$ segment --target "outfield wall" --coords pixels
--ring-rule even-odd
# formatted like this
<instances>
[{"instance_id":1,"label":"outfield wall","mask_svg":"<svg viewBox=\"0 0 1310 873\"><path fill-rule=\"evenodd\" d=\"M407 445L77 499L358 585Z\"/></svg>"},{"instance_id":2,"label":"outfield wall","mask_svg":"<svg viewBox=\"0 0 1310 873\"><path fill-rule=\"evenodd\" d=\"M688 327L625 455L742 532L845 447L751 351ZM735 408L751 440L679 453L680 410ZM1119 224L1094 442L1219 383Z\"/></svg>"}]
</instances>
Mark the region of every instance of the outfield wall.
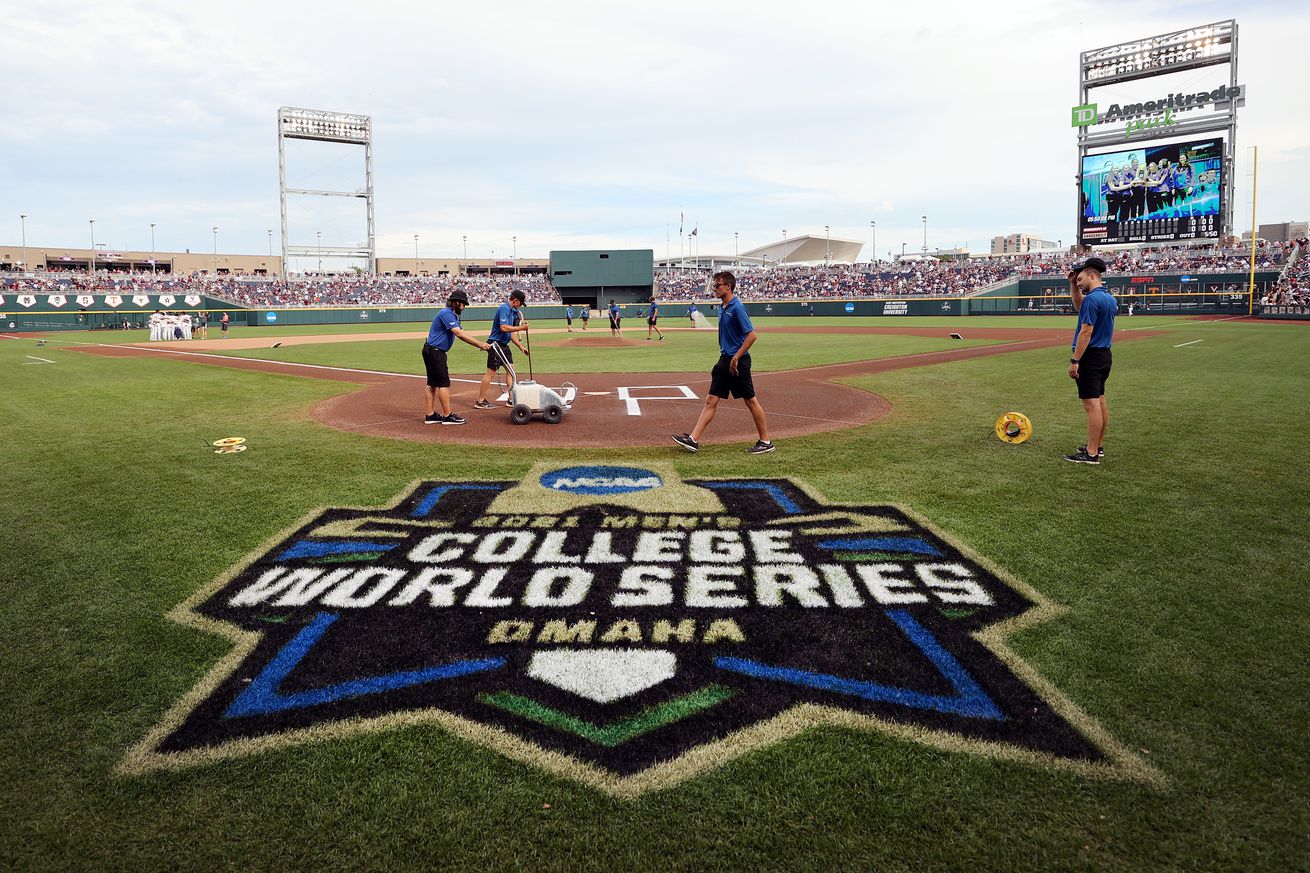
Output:
<instances>
[{"instance_id":1,"label":"outfield wall","mask_svg":"<svg viewBox=\"0 0 1310 873\"><path fill-rule=\"evenodd\" d=\"M1105 285L1118 299L1122 311L1131 303L1140 314L1246 314L1249 304L1250 273L1218 273L1214 274L1181 274L1145 276L1110 276L1105 278ZM1004 314L1070 314L1072 310L1066 278L1057 275L1021 279L968 299L968 315ZM1255 273L1255 296L1256 302L1276 285L1279 275L1275 270Z\"/></svg>"}]
</instances>

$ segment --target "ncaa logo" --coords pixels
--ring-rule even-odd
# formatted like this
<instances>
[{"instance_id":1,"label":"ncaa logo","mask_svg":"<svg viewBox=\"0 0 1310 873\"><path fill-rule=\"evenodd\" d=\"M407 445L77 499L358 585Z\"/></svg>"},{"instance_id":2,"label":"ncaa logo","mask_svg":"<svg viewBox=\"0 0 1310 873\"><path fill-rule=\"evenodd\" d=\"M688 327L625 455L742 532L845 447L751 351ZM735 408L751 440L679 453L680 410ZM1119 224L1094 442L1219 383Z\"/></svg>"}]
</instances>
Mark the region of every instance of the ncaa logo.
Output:
<instances>
[{"instance_id":1,"label":"ncaa logo","mask_svg":"<svg viewBox=\"0 0 1310 873\"><path fill-rule=\"evenodd\" d=\"M548 489L574 494L596 495L633 493L656 488L663 484L661 478L649 470L615 466L579 466L547 473L540 478L541 484Z\"/></svg>"},{"instance_id":2,"label":"ncaa logo","mask_svg":"<svg viewBox=\"0 0 1310 873\"><path fill-rule=\"evenodd\" d=\"M271 311L267 312L265 317L267 322L271 324L277 322L277 313Z\"/></svg>"},{"instance_id":3,"label":"ncaa logo","mask_svg":"<svg viewBox=\"0 0 1310 873\"><path fill-rule=\"evenodd\" d=\"M854 303L846 303L844 308L847 313L853 313L856 307Z\"/></svg>"}]
</instances>

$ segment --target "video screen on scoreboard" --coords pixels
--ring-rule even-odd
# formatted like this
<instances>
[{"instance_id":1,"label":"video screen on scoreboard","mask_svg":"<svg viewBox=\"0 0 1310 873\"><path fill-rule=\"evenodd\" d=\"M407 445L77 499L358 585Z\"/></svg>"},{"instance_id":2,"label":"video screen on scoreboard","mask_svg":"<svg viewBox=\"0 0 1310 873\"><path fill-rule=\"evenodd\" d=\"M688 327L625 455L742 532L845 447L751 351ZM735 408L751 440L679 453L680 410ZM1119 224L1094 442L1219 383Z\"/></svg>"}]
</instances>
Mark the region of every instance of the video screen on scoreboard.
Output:
<instances>
[{"instance_id":1,"label":"video screen on scoreboard","mask_svg":"<svg viewBox=\"0 0 1310 873\"><path fill-rule=\"evenodd\" d=\"M1083 245L1100 245L1217 238L1222 227L1221 197L1224 147L1222 137L1208 140L1142 147L1090 156L1083 159L1081 182L1082 214L1079 237Z\"/></svg>"}]
</instances>

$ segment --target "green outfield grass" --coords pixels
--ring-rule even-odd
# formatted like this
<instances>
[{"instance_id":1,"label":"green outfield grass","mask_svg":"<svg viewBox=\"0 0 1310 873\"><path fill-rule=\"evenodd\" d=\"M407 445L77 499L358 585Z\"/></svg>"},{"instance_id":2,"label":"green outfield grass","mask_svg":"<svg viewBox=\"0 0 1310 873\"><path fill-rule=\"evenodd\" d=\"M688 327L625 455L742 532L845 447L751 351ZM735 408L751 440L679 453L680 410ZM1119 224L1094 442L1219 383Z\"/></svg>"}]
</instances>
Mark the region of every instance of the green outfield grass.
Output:
<instances>
[{"instance_id":1,"label":"green outfield grass","mask_svg":"<svg viewBox=\"0 0 1310 873\"><path fill-rule=\"evenodd\" d=\"M223 639L169 621L166 612L316 507L385 505L417 478L519 478L535 461L579 460L579 451L434 446L347 434L307 420L308 409L351 385L147 358L107 358L77 352L67 341L103 341L100 334L65 334L40 349L30 339L0 340L0 410L4 423L0 575L5 581L0 658L0 866L7 869L892 870L1298 870L1310 855L1310 684L1306 669L1307 534L1310 335L1305 326L1121 317L1119 330L1154 327L1164 334L1116 346L1106 464L1094 469L1059 459L1083 440L1083 418L1058 347L852 379L891 401L892 413L863 427L781 442L775 454L749 458L734 445L687 456L676 447L585 451L589 462L674 462L685 476L794 476L836 501L903 503L1069 610L1012 638L1014 651L1166 779L1164 788L1105 781L928 747L877 733L823 727L743 757L670 789L622 801L426 726L302 746L150 776L119 777L114 765L230 647ZM766 334L757 353L761 369L883 352L910 338ZM705 369L713 355L713 334L680 333L604 369ZM412 340L278 349L379 368L418 372ZM1036 424L1032 442L1010 447L990 433L995 417L1023 410ZM575 372L616 360L613 350L541 349L540 361L568 360ZM1067 318L926 320L933 326L1072 327ZM207 442L236 433L250 440L246 454L216 457Z\"/></svg>"},{"instance_id":2,"label":"green outfield grass","mask_svg":"<svg viewBox=\"0 0 1310 873\"><path fill-rule=\"evenodd\" d=\"M712 331L669 332L665 341L644 342L644 332L634 338L641 344L617 348L602 348L567 345L570 335L540 334L529 343L534 373L659 372L709 371L718 355L717 334ZM992 344L988 341L956 341L948 338L878 335L771 334L751 351L757 373L919 353L964 346ZM401 372L423 372L418 340L383 341L330 343L223 352L235 356ZM482 373L486 367L486 354L459 342L447 356L452 373ZM516 348L516 365L526 373L528 365ZM474 336L486 338L481 331Z\"/></svg>"}]
</instances>

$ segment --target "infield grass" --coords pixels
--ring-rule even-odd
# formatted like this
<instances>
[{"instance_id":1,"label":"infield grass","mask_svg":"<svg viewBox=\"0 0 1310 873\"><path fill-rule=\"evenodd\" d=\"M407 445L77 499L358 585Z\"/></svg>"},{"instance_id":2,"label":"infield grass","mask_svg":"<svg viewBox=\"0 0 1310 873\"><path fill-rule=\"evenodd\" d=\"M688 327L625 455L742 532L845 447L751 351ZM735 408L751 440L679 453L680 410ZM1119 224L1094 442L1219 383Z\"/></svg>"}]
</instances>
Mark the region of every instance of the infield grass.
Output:
<instances>
[{"instance_id":1,"label":"infield grass","mask_svg":"<svg viewBox=\"0 0 1310 873\"><path fill-rule=\"evenodd\" d=\"M1310 686L1305 665L1307 508L1310 504L1310 464L1302 446L1310 425L1310 326L1165 320L1165 334L1116 346L1106 464L1094 469L1059 459L1083 439L1083 418L1058 347L862 377L852 383L887 397L893 412L863 427L780 443L776 453L758 458L712 444L693 457L674 447L587 452L594 463L675 462L686 476L798 476L835 501L903 503L1069 610L1011 639L1012 648L1083 710L1164 774L1165 788L1110 782L919 746L884 735L825 727L753 753L674 788L622 802L425 726L339 740L145 777L114 776L120 756L229 649L224 640L169 622L164 613L315 507L385 505L416 478L519 478L536 460L577 460L578 452L462 447L458 452L340 432L308 421L309 407L351 385L144 358L110 359L25 340L0 340L0 410L4 423L0 631L0 692L6 702L0 733L0 866L15 869L153 869L748 870L1300 870L1310 855ZM1035 421L1033 442L1003 445L990 432L996 415L1017 408ZM205 442L237 433L250 441L246 454L217 457ZM779 334L760 349L760 363L782 353ZM1121 318L1121 331L1149 323ZM622 356L623 370L647 359Z\"/></svg>"}]
</instances>

